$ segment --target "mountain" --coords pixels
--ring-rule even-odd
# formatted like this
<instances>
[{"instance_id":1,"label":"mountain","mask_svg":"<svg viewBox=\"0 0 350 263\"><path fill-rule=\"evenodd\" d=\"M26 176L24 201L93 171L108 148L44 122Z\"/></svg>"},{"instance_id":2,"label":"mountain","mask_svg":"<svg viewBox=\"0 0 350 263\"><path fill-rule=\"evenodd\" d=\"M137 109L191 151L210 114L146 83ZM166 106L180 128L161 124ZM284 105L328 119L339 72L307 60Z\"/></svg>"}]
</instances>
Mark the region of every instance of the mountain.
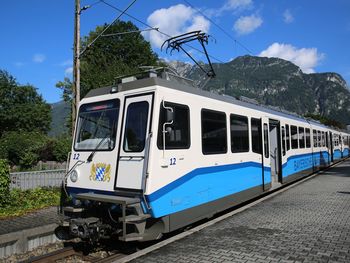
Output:
<instances>
[{"instance_id":1,"label":"mountain","mask_svg":"<svg viewBox=\"0 0 350 263\"><path fill-rule=\"evenodd\" d=\"M350 124L350 92L344 79L338 73L321 73L305 74L299 67L288 61L282 59L250 56L241 56L227 63L218 63L212 65L217 76L208 82L204 89L207 90L236 97L243 96L254 99L262 104L275 106L290 111L295 112L301 115L310 114L321 115L328 118L333 119L345 124ZM193 66L190 70L187 63L185 77L196 80L203 79L204 74L197 66Z\"/></svg>"},{"instance_id":2,"label":"mountain","mask_svg":"<svg viewBox=\"0 0 350 263\"><path fill-rule=\"evenodd\" d=\"M50 130L48 134L50 136L55 137L69 132L66 126L66 122L68 117L70 113L70 105L63 101L61 101L56 103L51 104L51 112L52 120Z\"/></svg>"},{"instance_id":3,"label":"mountain","mask_svg":"<svg viewBox=\"0 0 350 263\"><path fill-rule=\"evenodd\" d=\"M344 124L350 124L350 92L344 79L338 73L321 73L305 74L299 67L288 61L282 59L250 56L241 56L227 63L214 63L213 65L216 77L205 85L204 89L217 93L229 95L235 97L243 96L254 99L262 104L274 106L303 115L308 114L321 115L330 119L333 119ZM57 103L52 104L52 123L49 135L56 136L69 131L65 124L70 112L70 106L62 101ZM191 64L177 61L167 62L168 66L178 72L180 76L196 80L197 82L202 81L205 75L198 67ZM204 63L200 65L207 67Z\"/></svg>"}]
</instances>

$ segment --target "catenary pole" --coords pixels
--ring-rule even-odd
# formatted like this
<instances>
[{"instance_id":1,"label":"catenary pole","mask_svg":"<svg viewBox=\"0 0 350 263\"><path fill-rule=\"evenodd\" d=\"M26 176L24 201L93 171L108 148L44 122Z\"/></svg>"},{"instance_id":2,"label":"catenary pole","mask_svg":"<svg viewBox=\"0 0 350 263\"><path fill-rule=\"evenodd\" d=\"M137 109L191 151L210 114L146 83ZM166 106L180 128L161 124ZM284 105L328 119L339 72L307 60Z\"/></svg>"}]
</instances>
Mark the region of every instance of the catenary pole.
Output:
<instances>
[{"instance_id":1,"label":"catenary pole","mask_svg":"<svg viewBox=\"0 0 350 263\"><path fill-rule=\"evenodd\" d=\"M78 108L80 100L80 15L81 11L80 6L80 0L75 0L75 9L74 32L74 47L73 64L74 62L73 69L73 88L72 92L73 96L72 101L72 134L73 136L75 126L75 122L78 110Z\"/></svg>"}]
</instances>

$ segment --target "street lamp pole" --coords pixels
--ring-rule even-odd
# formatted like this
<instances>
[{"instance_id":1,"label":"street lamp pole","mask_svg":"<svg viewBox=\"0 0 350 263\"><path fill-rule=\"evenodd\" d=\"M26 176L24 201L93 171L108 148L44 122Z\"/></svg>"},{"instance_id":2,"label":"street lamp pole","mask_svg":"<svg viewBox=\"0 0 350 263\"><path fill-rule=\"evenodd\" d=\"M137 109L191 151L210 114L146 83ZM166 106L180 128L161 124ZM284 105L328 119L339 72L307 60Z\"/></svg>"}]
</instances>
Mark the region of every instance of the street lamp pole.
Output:
<instances>
[{"instance_id":1,"label":"street lamp pole","mask_svg":"<svg viewBox=\"0 0 350 263\"><path fill-rule=\"evenodd\" d=\"M75 126L75 122L78 110L78 108L80 100L80 15L81 11L80 6L80 0L75 0L75 9L74 32L74 45L73 68L73 92L72 107L72 135L74 134Z\"/></svg>"}]
</instances>

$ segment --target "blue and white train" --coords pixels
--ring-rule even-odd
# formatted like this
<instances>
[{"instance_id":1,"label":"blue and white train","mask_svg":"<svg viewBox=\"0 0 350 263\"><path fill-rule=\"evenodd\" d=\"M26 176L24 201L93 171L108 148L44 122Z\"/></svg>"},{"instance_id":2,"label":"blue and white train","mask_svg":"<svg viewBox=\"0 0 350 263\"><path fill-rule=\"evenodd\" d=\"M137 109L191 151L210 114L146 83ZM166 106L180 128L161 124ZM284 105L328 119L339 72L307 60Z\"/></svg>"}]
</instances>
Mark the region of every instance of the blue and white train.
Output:
<instances>
[{"instance_id":1,"label":"blue and white train","mask_svg":"<svg viewBox=\"0 0 350 263\"><path fill-rule=\"evenodd\" d=\"M129 77L121 80L118 85L90 91L80 105L68 171L64 184L64 191L68 197L62 204L62 224L73 236L92 241L113 237L123 241L142 241L158 239L164 234L186 226L201 219L210 217L219 212L321 169L349 156L349 134L323 125L317 122L288 113L261 106L250 102L212 93L195 88L182 79L164 70L158 72L149 72L147 77Z\"/></svg>"}]
</instances>

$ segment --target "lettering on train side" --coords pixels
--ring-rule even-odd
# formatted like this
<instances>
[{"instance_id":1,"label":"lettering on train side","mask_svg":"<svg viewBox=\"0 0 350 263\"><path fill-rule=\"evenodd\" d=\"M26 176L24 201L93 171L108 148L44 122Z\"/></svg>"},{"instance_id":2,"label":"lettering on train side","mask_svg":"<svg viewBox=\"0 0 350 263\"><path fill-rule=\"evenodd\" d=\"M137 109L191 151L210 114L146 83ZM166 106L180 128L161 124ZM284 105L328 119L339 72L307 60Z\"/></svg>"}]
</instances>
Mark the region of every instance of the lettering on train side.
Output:
<instances>
[{"instance_id":1,"label":"lettering on train side","mask_svg":"<svg viewBox=\"0 0 350 263\"><path fill-rule=\"evenodd\" d=\"M308 168L312 167L312 158L310 157L306 158L305 158L297 160L294 161L294 169L295 171L308 169Z\"/></svg>"}]
</instances>

